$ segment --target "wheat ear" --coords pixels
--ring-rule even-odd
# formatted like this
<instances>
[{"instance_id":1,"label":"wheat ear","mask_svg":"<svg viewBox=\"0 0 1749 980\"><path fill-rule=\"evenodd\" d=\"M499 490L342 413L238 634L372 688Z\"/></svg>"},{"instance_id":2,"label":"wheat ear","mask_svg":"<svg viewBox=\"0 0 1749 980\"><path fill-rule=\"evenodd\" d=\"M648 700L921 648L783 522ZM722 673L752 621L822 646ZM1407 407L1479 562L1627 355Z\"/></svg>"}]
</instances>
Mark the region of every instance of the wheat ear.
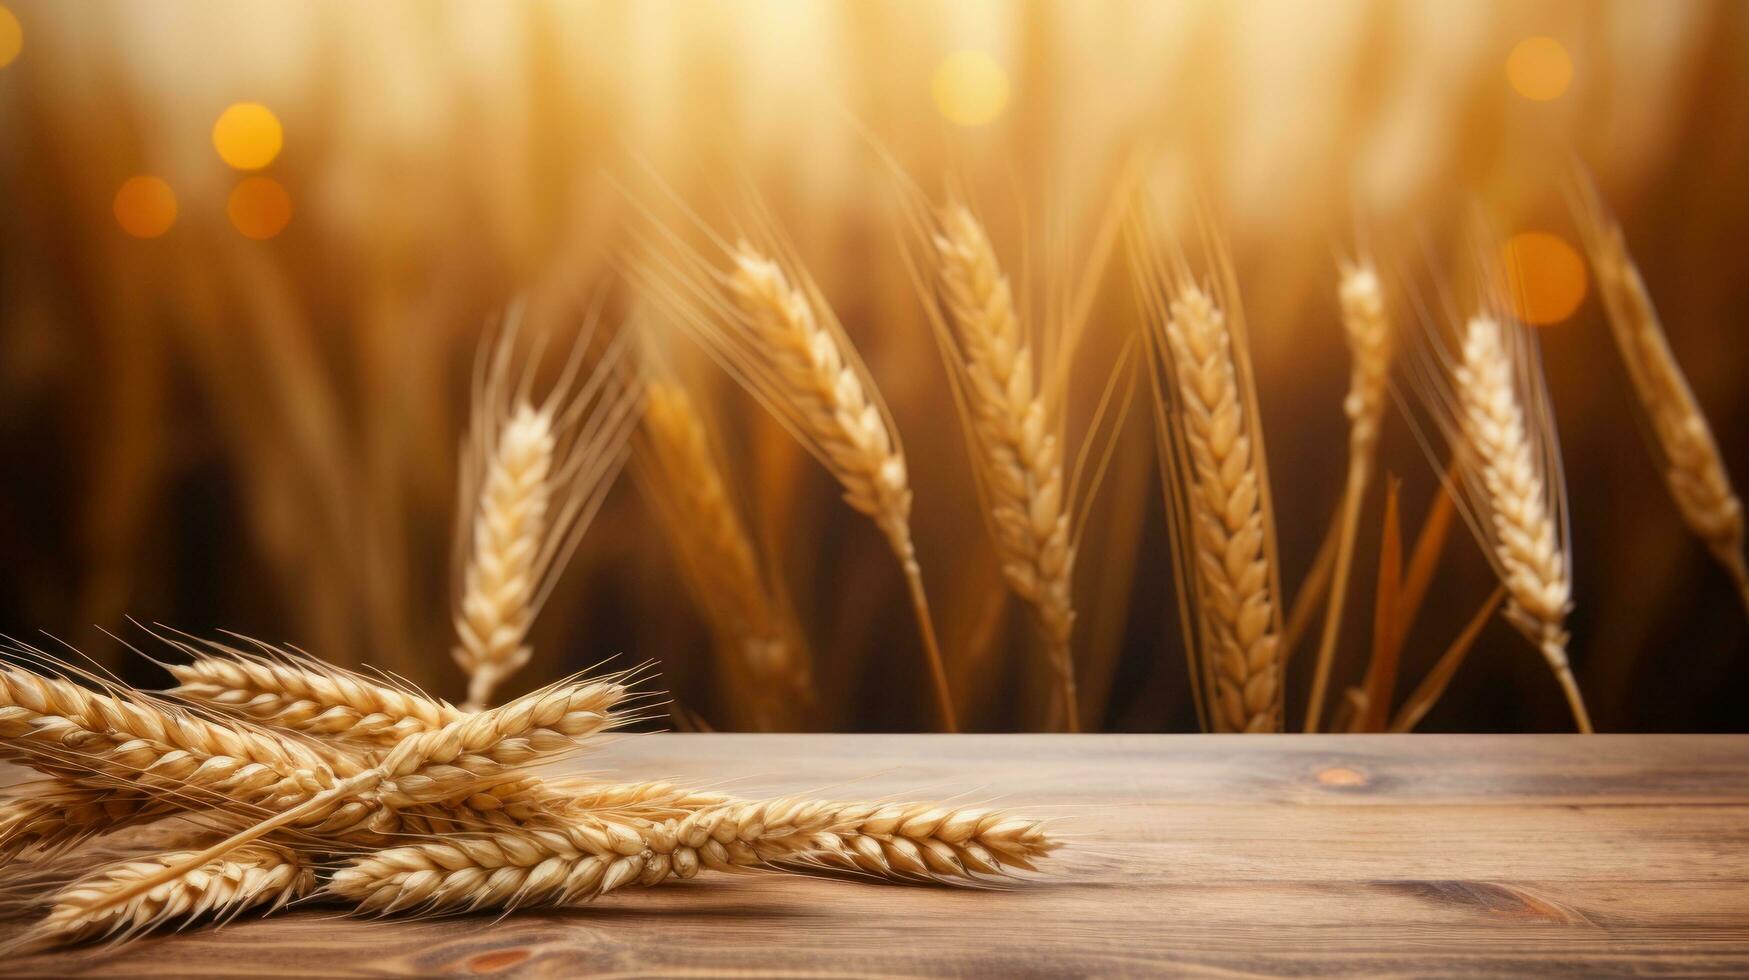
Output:
<instances>
[{"instance_id":1,"label":"wheat ear","mask_svg":"<svg viewBox=\"0 0 1749 980\"><path fill-rule=\"evenodd\" d=\"M1061 413L1036 382L1033 346L1014 306L1011 288L985 231L969 208L956 202L938 212L930 234L946 316L941 316L926 296L972 448L973 472L1007 586L1027 604L1044 637L1069 731L1079 730L1079 711L1071 639L1075 617L1071 581L1075 554L1064 475Z\"/></svg>"},{"instance_id":2,"label":"wheat ear","mask_svg":"<svg viewBox=\"0 0 1749 980\"><path fill-rule=\"evenodd\" d=\"M628 439L636 422L637 388L621 375L622 338L614 341L579 385L577 372L594 336L593 314L551 392L538 404L530 397L531 377L540 359L537 350L517 379L510 369L518 331L506 328L489 356L482 354L475 378L473 419L461 469L459 501L472 502L473 511L456 543L463 545L455 621L457 643L452 656L468 675L468 710L486 707L496 686L529 661L528 631L623 464Z\"/></svg>"},{"instance_id":3,"label":"wheat ear","mask_svg":"<svg viewBox=\"0 0 1749 980\"><path fill-rule=\"evenodd\" d=\"M1338 293L1345 336L1351 357L1351 378L1344 409L1350 423L1348 459L1333 575L1305 721L1305 731L1314 733L1318 728L1342 621L1360 511L1373 472L1377 443L1386 404L1394 338L1386 313L1384 296L1376 270L1364 262L1343 267Z\"/></svg>"},{"instance_id":4,"label":"wheat ear","mask_svg":"<svg viewBox=\"0 0 1749 980\"><path fill-rule=\"evenodd\" d=\"M1592 725L1568 662L1565 618L1572 605L1571 562L1566 486L1551 402L1536 343L1528 327L1507 318L1486 294L1480 312L1457 325L1457 349L1453 352L1442 328L1423 310L1422 341L1407 360L1415 392L1451 446L1453 478L1446 487L1507 591L1506 618L1541 652L1562 689L1580 731L1591 732ZM1484 262L1481 275L1491 283L1494 270ZM1454 309L1444 311L1452 325L1461 322Z\"/></svg>"},{"instance_id":5,"label":"wheat ear","mask_svg":"<svg viewBox=\"0 0 1749 980\"><path fill-rule=\"evenodd\" d=\"M186 922L209 916L226 919L254 906L278 907L313 890L316 873L293 852L282 847L254 844L198 865L119 902L110 901L111 896L195 857L193 852L173 852L113 864L75 882L54 894L52 911L23 937L25 943L48 942L66 943L85 939L104 938L120 941L171 922Z\"/></svg>"},{"instance_id":6,"label":"wheat ear","mask_svg":"<svg viewBox=\"0 0 1749 980\"><path fill-rule=\"evenodd\" d=\"M889 415L863 363L854 355L844 334L812 292L793 286L782 264L742 241L733 255L728 285L741 312L751 349L762 351L787 419L842 486L846 502L872 519L884 534L903 570L923 640L938 709L948 730L958 728L909 525L912 496L906 464Z\"/></svg>"},{"instance_id":7,"label":"wheat ear","mask_svg":"<svg viewBox=\"0 0 1749 980\"><path fill-rule=\"evenodd\" d=\"M984 808L955 807L932 803L821 802L816 804L834 828L816 835L810 855L793 863L798 868L809 863L854 870L899 881L971 879L1008 873L1010 869L1035 870L1034 864L1060 846L1047 833L1042 822ZM625 784L584 780L547 783L546 790L563 794L573 812L601 810L650 820L677 819L697 810L737 802L725 795L687 789L665 781Z\"/></svg>"},{"instance_id":8,"label":"wheat ear","mask_svg":"<svg viewBox=\"0 0 1749 980\"><path fill-rule=\"evenodd\" d=\"M764 729L791 727L809 714L813 696L810 666L795 627L782 601L768 588L753 541L728 489L717 451L695 403L676 379L659 377L646 387L644 422L637 471L659 514L691 590L706 615L720 649L736 658L755 722Z\"/></svg>"},{"instance_id":9,"label":"wheat ear","mask_svg":"<svg viewBox=\"0 0 1749 980\"><path fill-rule=\"evenodd\" d=\"M1014 869L1036 871L1035 863L1060 846L1046 832L1041 822L986 809L949 807L928 803L904 804L839 804L835 817L842 829L816 835L810 860L901 881L914 880L953 881L1012 874Z\"/></svg>"},{"instance_id":10,"label":"wheat ear","mask_svg":"<svg viewBox=\"0 0 1749 980\"><path fill-rule=\"evenodd\" d=\"M411 689L372 679L322 662L308 656L259 644L260 654L206 641L197 644L171 639L172 643L192 656L190 663L164 665L179 683L166 694L261 724L343 742L390 748L409 734L437 729L463 716L460 709Z\"/></svg>"},{"instance_id":11,"label":"wheat ear","mask_svg":"<svg viewBox=\"0 0 1749 980\"><path fill-rule=\"evenodd\" d=\"M953 704L910 529L912 494L905 459L892 418L868 371L822 295L766 214L760 213L756 237L765 247L744 239L732 245L713 238L713 253L727 257L727 270L657 221L627 274L778 420L839 482L845 501L876 523L900 565L918 625L937 709L945 729L957 729Z\"/></svg>"},{"instance_id":12,"label":"wheat ear","mask_svg":"<svg viewBox=\"0 0 1749 980\"><path fill-rule=\"evenodd\" d=\"M174 812L175 808L136 791L100 787L82 786L57 779L12 788L15 795L0 803L0 865L26 850L52 854L91 838L131 825L143 823Z\"/></svg>"},{"instance_id":13,"label":"wheat ear","mask_svg":"<svg viewBox=\"0 0 1749 980\"><path fill-rule=\"evenodd\" d=\"M1164 257L1145 214L1136 213L1127 234L1147 335L1158 369L1151 372L1174 536L1180 555L1180 589L1189 580L1188 593L1182 593L1191 661L1207 690L1201 705L1216 731L1251 732L1276 731L1282 727L1281 624L1274 529L1255 391L1233 276L1223 246L1211 236L1205 248L1216 268L1217 296L1196 283L1182 255Z\"/></svg>"},{"instance_id":14,"label":"wheat ear","mask_svg":"<svg viewBox=\"0 0 1749 980\"><path fill-rule=\"evenodd\" d=\"M1564 483L1552 445L1536 446L1526 418L1524 385L1533 377L1526 368L1531 342L1522 326L1513 325L1515 341L1509 341L1500 320L1481 315L1468 320L1454 377L1461 407L1461 425L1471 457L1472 481L1484 492L1474 497L1484 501L1488 541L1509 592L1506 616L1539 648L1562 686L1581 731L1593 730L1568 663L1565 618L1571 606L1570 553L1566 531ZM1539 433L1551 427L1539 369L1534 375L1536 393L1530 393Z\"/></svg>"},{"instance_id":15,"label":"wheat ear","mask_svg":"<svg viewBox=\"0 0 1749 980\"><path fill-rule=\"evenodd\" d=\"M767 801L729 803L703 808L676 820L653 823L590 814L536 829L515 829L382 850L359 859L336 871L325 892L355 902L359 912L431 914L457 910L579 904L630 884L654 885L671 876L689 879L701 869L728 870L765 865L810 850L814 836L832 828L833 814L816 803L796 798Z\"/></svg>"},{"instance_id":16,"label":"wheat ear","mask_svg":"<svg viewBox=\"0 0 1749 980\"><path fill-rule=\"evenodd\" d=\"M1578 195L1575 208L1611 330L1642 409L1650 422L1650 444L1683 520L1729 574L1749 610L1749 564L1744 555L1745 533L1743 510L1706 417L1672 351L1647 287L1627 248L1622 228L1608 213L1596 189L1586 184Z\"/></svg>"},{"instance_id":17,"label":"wheat ear","mask_svg":"<svg viewBox=\"0 0 1749 980\"><path fill-rule=\"evenodd\" d=\"M227 802L267 805L308 794L315 787L330 785L336 776L329 757L303 743L280 738L246 723L207 718L145 696L120 691L96 692L60 678L47 678L5 663L0 668L0 753L77 786L151 793L185 808L199 809Z\"/></svg>"}]
</instances>

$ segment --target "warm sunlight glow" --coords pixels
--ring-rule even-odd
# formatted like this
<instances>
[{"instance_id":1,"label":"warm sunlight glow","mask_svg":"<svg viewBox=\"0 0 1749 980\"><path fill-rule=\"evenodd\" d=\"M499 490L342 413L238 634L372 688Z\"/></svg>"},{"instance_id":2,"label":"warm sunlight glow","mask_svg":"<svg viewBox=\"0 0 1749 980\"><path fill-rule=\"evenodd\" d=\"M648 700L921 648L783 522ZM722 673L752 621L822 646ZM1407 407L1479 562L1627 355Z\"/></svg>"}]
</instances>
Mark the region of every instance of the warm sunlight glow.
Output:
<instances>
[{"instance_id":1,"label":"warm sunlight glow","mask_svg":"<svg viewBox=\"0 0 1749 980\"><path fill-rule=\"evenodd\" d=\"M1565 47L1554 38L1538 36L1525 39L1515 46L1508 57L1506 69L1508 79L1513 88L1522 96L1533 101L1548 101L1560 97L1568 88L1573 74L1573 64Z\"/></svg>"},{"instance_id":2,"label":"warm sunlight glow","mask_svg":"<svg viewBox=\"0 0 1749 980\"><path fill-rule=\"evenodd\" d=\"M1516 234L1503 246L1502 265L1510 283L1510 293L1515 314L1526 323L1544 325L1560 322L1570 316L1584 299L1589 284L1584 262L1574 247L1557 235L1540 231L1528 231Z\"/></svg>"},{"instance_id":3,"label":"warm sunlight glow","mask_svg":"<svg viewBox=\"0 0 1749 980\"><path fill-rule=\"evenodd\" d=\"M979 126L994 120L1005 108L1009 95L1009 80L1006 72L988 53L973 50L955 52L943 60L935 70L932 87L934 99L941 114L950 121L962 126Z\"/></svg>"},{"instance_id":4,"label":"warm sunlight glow","mask_svg":"<svg viewBox=\"0 0 1749 980\"><path fill-rule=\"evenodd\" d=\"M212 137L215 148L223 160L232 167L243 170L257 170L273 162L281 150L283 137L280 122L271 110L257 103L238 103L229 107L220 115L213 128Z\"/></svg>"},{"instance_id":5,"label":"warm sunlight glow","mask_svg":"<svg viewBox=\"0 0 1749 980\"><path fill-rule=\"evenodd\" d=\"M23 32L20 23L14 14L4 6L0 6L0 69L8 66L20 53L23 42Z\"/></svg>"},{"instance_id":6,"label":"warm sunlight glow","mask_svg":"<svg viewBox=\"0 0 1749 980\"><path fill-rule=\"evenodd\" d=\"M289 195L280 183L268 177L257 176L244 179L233 189L227 204L227 215L238 232L252 239L269 239L280 233L290 221L292 214L292 205Z\"/></svg>"},{"instance_id":7,"label":"warm sunlight glow","mask_svg":"<svg viewBox=\"0 0 1749 980\"><path fill-rule=\"evenodd\" d=\"M134 176L123 182L114 197L113 210L116 221L127 234L142 239L156 238L168 231L177 217L178 207L175 195L168 183L156 176Z\"/></svg>"}]
</instances>

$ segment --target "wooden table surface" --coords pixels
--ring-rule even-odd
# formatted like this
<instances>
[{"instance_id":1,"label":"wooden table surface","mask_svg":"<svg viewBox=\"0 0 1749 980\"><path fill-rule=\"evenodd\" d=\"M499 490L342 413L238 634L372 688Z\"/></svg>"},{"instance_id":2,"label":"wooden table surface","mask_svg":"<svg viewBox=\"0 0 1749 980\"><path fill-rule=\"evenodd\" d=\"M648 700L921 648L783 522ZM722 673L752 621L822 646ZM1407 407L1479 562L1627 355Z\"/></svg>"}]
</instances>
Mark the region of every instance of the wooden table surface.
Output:
<instances>
[{"instance_id":1,"label":"wooden table surface","mask_svg":"<svg viewBox=\"0 0 1749 980\"><path fill-rule=\"evenodd\" d=\"M9 960L0 969L43 974L368 976L389 974L862 976L966 974L1022 976L1155 974L1256 975L1749 975L1749 736L830 736L660 735L624 739L587 762L634 778L685 777L747 794L804 791L841 798L958 797L1056 817L1073 844L1045 877L999 891L896 886L772 875L715 876L620 893L585 909L417 922L347 920L318 909L145 940L115 952L74 951Z\"/></svg>"}]
</instances>

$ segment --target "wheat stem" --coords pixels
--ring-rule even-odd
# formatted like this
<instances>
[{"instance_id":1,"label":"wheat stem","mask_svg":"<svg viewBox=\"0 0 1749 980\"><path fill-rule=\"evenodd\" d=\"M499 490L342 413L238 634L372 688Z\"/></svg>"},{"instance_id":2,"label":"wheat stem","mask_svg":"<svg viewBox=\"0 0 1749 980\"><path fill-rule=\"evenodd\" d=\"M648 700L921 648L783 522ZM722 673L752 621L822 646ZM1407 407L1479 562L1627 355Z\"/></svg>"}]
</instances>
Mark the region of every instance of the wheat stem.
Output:
<instances>
[{"instance_id":1,"label":"wheat stem","mask_svg":"<svg viewBox=\"0 0 1749 980\"><path fill-rule=\"evenodd\" d=\"M1137 215L1129 237L1139 294L1158 371L1152 373L1169 503L1179 555L1180 580L1191 585L1181 596L1190 625L1193 666L1207 690L1202 704L1215 731L1252 732L1279 731L1282 725L1281 630L1275 540L1256 401L1231 267L1218 243L1210 243L1209 254L1217 267L1220 302L1195 281L1181 255L1167 262L1144 215Z\"/></svg>"},{"instance_id":2,"label":"wheat stem","mask_svg":"<svg viewBox=\"0 0 1749 980\"><path fill-rule=\"evenodd\" d=\"M638 470L678 556L684 576L717 637L718 650L738 660L738 676L759 728L789 728L808 716L813 698L811 669L785 605L768 589L751 536L731 497L720 462L697 406L678 381L662 378L647 385L641 459L649 463Z\"/></svg>"},{"instance_id":3,"label":"wheat stem","mask_svg":"<svg viewBox=\"0 0 1749 980\"><path fill-rule=\"evenodd\" d=\"M1076 549L1071 533L1062 454L1060 411L1036 385L1032 345L1014 306L1011 288L984 229L966 205L955 203L939 212L932 238L947 317L932 312L968 435L979 492L1007 584L1029 607L1042 633L1069 731L1079 731L1079 711L1071 643L1074 620L1071 580Z\"/></svg>"},{"instance_id":4,"label":"wheat stem","mask_svg":"<svg viewBox=\"0 0 1749 980\"><path fill-rule=\"evenodd\" d=\"M454 617L457 642L451 655L468 676L467 710L479 710L490 704L495 688L529 660L528 632L573 551L593 519L625 460L627 444L638 417L640 386L624 372L625 333L610 341L581 380L578 373L594 338L596 318L590 314L556 382L542 401L534 402L528 389L540 356L537 349L522 372L510 371L516 340L516 326L506 329L489 355L483 352L475 378L473 418L460 469L458 502L468 508L458 526L458 587Z\"/></svg>"},{"instance_id":5,"label":"wheat stem","mask_svg":"<svg viewBox=\"0 0 1749 980\"><path fill-rule=\"evenodd\" d=\"M280 906L309 892L315 886L315 871L290 850L258 844L232 851L221 858L196 862L194 852L171 852L109 865L56 892L52 911L26 936L26 942L45 941L68 942L101 936L121 939L169 922L193 920L206 915L228 916L259 905ZM166 869L184 867L184 872L164 878ZM117 902L114 895L126 891L128 898ZM139 886L144 881L156 882L142 891Z\"/></svg>"},{"instance_id":6,"label":"wheat stem","mask_svg":"<svg viewBox=\"0 0 1749 980\"><path fill-rule=\"evenodd\" d=\"M286 651L274 650L272 658L210 643L206 650L178 641L176 645L195 657L190 663L165 665L180 684L168 694L262 724L326 738L381 747L391 747L409 734L436 729L463 716L463 711L447 703L405 688L393 686Z\"/></svg>"},{"instance_id":7,"label":"wheat stem","mask_svg":"<svg viewBox=\"0 0 1749 980\"><path fill-rule=\"evenodd\" d=\"M1345 333L1352 359L1351 382L1344 409L1350 421L1349 452L1335 564L1305 722L1305 732L1317 732L1342 622L1360 511L1371 476L1384 411L1393 342L1378 276L1369 264L1345 267L1338 291Z\"/></svg>"},{"instance_id":8,"label":"wheat stem","mask_svg":"<svg viewBox=\"0 0 1749 980\"><path fill-rule=\"evenodd\" d=\"M1564 621L1571 604L1570 558L1564 529L1555 517L1565 513L1557 457L1547 445L1540 451L1532 441L1550 438L1546 396L1530 363L1529 338L1515 334L1510 345L1501 323L1490 316L1471 317L1465 329L1459 363L1454 367L1461 430L1465 440L1468 476L1492 556L1510 593L1506 617L1537 645L1562 686L1581 731L1591 731L1589 719L1567 663Z\"/></svg>"},{"instance_id":9,"label":"wheat stem","mask_svg":"<svg viewBox=\"0 0 1749 980\"><path fill-rule=\"evenodd\" d=\"M824 320L816 295L792 284L782 264L742 241L732 255L733 267L726 281L740 312L739 333L717 339L735 345L735 354L757 363L742 365L746 378L840 482L846 502L878 524L901 567L921 634L938 711L947 730L957 730L954 708L909 526L912 496L905 459L870 378L834 321Z\"/></svg>"},{"instance_id":10,"label":"wheat stem","mask_svg":"<svg viewBox=\"0 0 1749 980\"><path fill-rule=\"evenodd\" d=\"M532 652L524 642L532 619L532 602L536 581L533 569L544 538L555 440L552 416L525 403L517 405L501 430L484 481L473 533L473 557L466 569L463 598L456 626L458 641L454 656L469 676L467 709L476 710L490 703L492 691L502 678L523 667Z\"/></svg>"},{"instance_id":11,"label":"wheat stem","mask_svg":"<svg viewBox=\"0 0 1749 980\"><path fill-rule=\"evenodd\" d=\"M1749 562L1744 558L1745 528L1743 509L1707 419L1674 354L1648 290L1626 245L1623 229L1609 215L1596 189L1586 184L1576 202L1580 227L1592 262L1611 331L1640 404L1650 423L1651 448L1683 520L1730 576L1745 608L1749 612Z\"/></svg>"},{"instance_id":12,"label":"wheat stem","mask_svg":"<svg viewBox=\"0 0 1749 980\"><path fill-rule=\"evenodd\" d=\"M539 828L513 829L388 849L358 859L335 873L326 892L356 902L359 912L389 913L412 910L427 914L446 910L578 904L631 884L653 885L671 876L689 878L702 869L727 870L763 865L810 849L813 836L833 827L834 813L808 800L785 799L711 805L674 820L655 823L617 818L609 814L580 816Z\"/></svg>"}]
</instances>

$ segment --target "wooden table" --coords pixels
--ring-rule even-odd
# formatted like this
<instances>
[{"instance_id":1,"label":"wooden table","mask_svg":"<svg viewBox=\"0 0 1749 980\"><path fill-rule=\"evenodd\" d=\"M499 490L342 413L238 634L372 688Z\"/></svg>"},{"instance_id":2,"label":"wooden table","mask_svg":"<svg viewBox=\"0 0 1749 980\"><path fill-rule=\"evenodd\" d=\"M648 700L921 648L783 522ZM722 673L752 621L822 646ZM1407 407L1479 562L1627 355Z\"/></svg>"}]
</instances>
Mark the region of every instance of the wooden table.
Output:
<instances>
[{"instance_id":1,"label":"wooden table","mask_svg":"<svg viewBox=\"0 0 1749 980\"><path fill-rule=\"evenodd\" d=\"M881 885L783 876L709 877L615 895L587 909L418 922L355 921L315 910L148 940L109 954L78 951L6 961L2 968L33 973L213 974L343 976L394 974L832 975L1329 974L1742 975L1749 972L1749 736L851 736L663 735L628 738L588 761L642 778L686 776L746 794L806 791L838 797L965 797L1057 817L1074 843L1046 878L995 891Z\"/></svg>"}]
</instances>

